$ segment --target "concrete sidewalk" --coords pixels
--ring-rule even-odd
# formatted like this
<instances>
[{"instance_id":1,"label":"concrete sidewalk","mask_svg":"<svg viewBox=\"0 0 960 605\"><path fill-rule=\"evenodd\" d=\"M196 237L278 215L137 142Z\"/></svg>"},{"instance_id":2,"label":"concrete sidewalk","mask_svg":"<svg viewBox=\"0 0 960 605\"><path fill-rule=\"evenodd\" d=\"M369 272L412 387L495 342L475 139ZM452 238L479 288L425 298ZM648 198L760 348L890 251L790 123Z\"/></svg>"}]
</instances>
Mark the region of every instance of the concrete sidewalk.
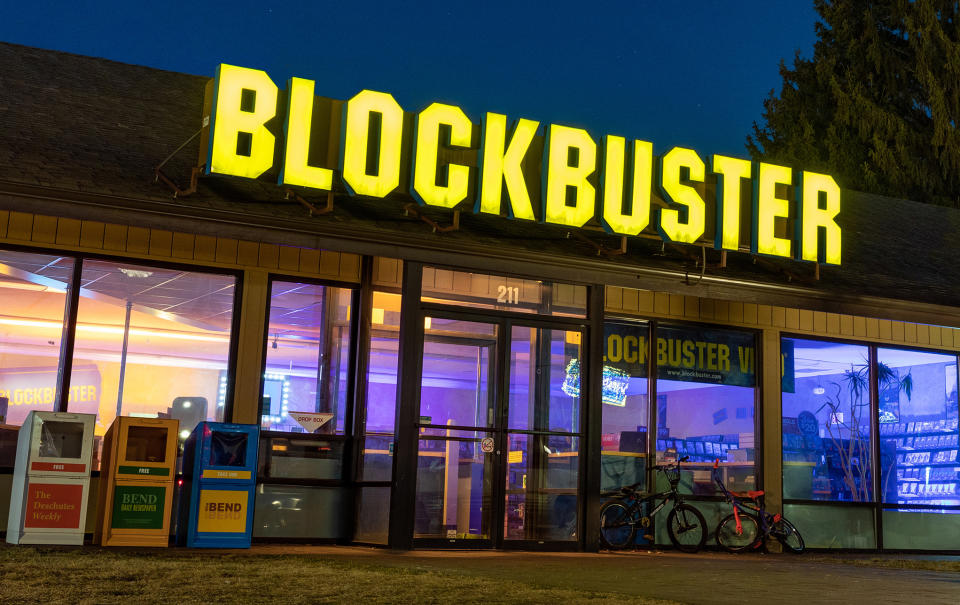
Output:
<instances>
[{"instance_id":1,"label":"concrete sidewalk","mask_svg":"<svg viewBox=\"0 0 960 605\"><path fill-rule=\"evenodd\" d=\"M493 579L511 580L541 588L564 588L644 597L696 604L739 604L758 601L813 604L864 603L942 604L957 605L960 601L960 571L926 571L851 564L852 559L905 559L916 558L960 561L960 557L944 557L874 554L807 554L803 555L759 554L732 555L712 552L689 555L674 552L552 553L504 551L416 551L400 552L362 547L274 545L262 545L248 551L255 556L286 555L305 555L375 566L402 567L462 573Z\"/></svg>"}]
</instances>

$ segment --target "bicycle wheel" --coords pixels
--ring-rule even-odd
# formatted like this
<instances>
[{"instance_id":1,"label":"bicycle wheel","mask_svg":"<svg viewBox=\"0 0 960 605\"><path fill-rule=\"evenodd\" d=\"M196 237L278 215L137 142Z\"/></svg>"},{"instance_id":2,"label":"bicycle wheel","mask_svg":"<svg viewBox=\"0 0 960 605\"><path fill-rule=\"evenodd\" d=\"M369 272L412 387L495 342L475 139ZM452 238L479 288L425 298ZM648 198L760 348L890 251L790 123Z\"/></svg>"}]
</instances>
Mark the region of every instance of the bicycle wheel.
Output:
<instances>
[{"instance_id":1,"label":"bicycle wheel","mask_svg":"<svg viewBox=\"0 0 960 605\"><path fill-rule=\"evenodd\" d=\"M631 512L631 508L621 500L610 500L601 507L600 514L600 534L601 542L607 547L613 549L620 549L632 544L634 536L636 530L634 516Z\"/></svg>"},{"instance_id":2,"label":"bicycle wheel","mask_svg":"<svg viewBox=\"0 0 960 605\"><path fill-rule=\"evenodd\" d=\"M688 504L681 504L672 509L667 518L667 524L668 534L673 545L682 552L693 553L701 549L706 541L706 523L701 513L694 507Z\"/></svg>"},{"instance_id":3,"label":"bicycle wheel","mask_svg":"<svg viewBox=\"0 0 960 605\"><path fill-rule=\"evenodd\" d=\"M781 516L779 520L775 522L771 533L783 546L788 551L794 554L800 554L805 550L805 545L802 537L797 529L787 520Z\"/></svg>"},{"instance_id":4,"label":"bicycle wheel","mask_svg":"<svg viewBox=\"0 0 960 605\"><path fill-rule=\"evenodd\" d=\"M737 553L756 546L759 538L759 527L756 518L751 515L739 513L740 527L738 531L736 518L733 513L723 518L718 525L716 531L716 539L719 545L727 551Z\"/></svg>"}]
</instances>

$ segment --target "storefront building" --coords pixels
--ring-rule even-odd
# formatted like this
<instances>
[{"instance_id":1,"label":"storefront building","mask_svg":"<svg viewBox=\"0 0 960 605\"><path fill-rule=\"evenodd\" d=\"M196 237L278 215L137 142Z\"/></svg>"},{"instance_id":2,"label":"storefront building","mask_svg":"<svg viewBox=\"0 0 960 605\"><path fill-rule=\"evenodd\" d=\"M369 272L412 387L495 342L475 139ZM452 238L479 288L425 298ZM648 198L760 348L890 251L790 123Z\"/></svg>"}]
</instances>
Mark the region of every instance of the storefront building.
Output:
<instances>
[{"instance_id":1,"label":"storefront building","mask_svg":"<svg viewBox=\"0 0 960 605\"><path fill-rule=\"evenodd\" d=\"M447 104L405 112L388 94L363 91L348 103L314 96L312 81L292 79L282 91L264 73L221 65L215 78L192 76L0 43L0 511L5 520L17 430L30 409L95 413L97 443L116 415L178 418L184 438L202 420L260 423L261 436L254 520L254 539L431 547L596 549L601 491L653 478L656 460L688 455L683 484L712 525L728 511L709 478L715 459L733 489L765 489L767 509L784 511L812 548L960 551L960 456L957 389L960 316L958 211L842 190L827 175L674 149L488 113L482 120ZM90 502L88 533L97 514Z\"/></svg>"}]
</instances>

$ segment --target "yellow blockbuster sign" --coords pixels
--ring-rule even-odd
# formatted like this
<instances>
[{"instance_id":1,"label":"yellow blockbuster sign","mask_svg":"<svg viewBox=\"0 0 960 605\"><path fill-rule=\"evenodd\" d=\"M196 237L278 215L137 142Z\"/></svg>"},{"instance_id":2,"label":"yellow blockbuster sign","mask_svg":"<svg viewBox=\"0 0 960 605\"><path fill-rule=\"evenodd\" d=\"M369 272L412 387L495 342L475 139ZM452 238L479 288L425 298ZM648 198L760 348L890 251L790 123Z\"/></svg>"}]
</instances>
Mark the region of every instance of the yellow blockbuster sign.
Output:
<instances>
[{"instance_id":1,"label":"yellow blockbuster sign","mask_svg":"<svg viewBox=\"0 0 960 605\"><path fill-rule=\"evenodd\" d=\"M477 124L455 105L434 102L415 115L406 112L389 93L364 90L345 102L314 96L314 81L291 77L284 93L263 71L222 64L208 88L204 111L205 141L200 150L207 174L274 179L281 185L328 191L340 186L350 194L372 198L412 198L422 205L451 209L469 204L474 212L578 228L594 221L611 234L630 236L657 232L665 241L682 244L707 243L720 250L748 249L754 253L836 265L841 264L840 189L832 176L714 154L707 162L694 150L677 146L656 157L651 142L609 135L598 141L584 129L523 119L508 121L507 116L488 112Z\"/></svg>"}]
</instances>

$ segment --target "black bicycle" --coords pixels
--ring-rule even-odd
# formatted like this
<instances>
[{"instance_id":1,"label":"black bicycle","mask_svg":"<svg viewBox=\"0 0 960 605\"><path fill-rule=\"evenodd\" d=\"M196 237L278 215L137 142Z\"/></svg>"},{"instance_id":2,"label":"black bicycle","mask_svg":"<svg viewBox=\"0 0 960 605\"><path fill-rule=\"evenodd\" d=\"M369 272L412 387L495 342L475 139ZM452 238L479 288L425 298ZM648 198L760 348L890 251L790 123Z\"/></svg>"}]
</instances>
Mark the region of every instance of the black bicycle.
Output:
<instances>
[{"instance_id":1,"label":"black bicycle","mask_svg":"<svg viewBox=\"0 0 960 605\"><path fill-rule=\"evenodd\" d=\"M788 552L796 554L802 553L805 547L803 539L798 530L780 513L772 514L763 509L758 500L763 496L764 491L730 492L723 483L718 461L714 464L713 479L733 507L733 512L722 519L716 529L716 542L729 552L740 552L759 548L766 545L767 538L771 536L781 543Z\"/></svg>"},{"instance_id":2,"label":"black bicycle","mask_svg":"<svg viewBox=\"0 0 960 605\"><path fill-rule=\"evenodd\" d=\"M680 482L680 463L689 459L684 456L671 465L661 465L654 467L666 477L671 488L667 491L654 494L638 492L639 483L623 487L616 491L606 492L602 496L611 498L600 508L600 535L602 543L610 549L621 549L633 544L638 529L644 530L646 536L652 525L652 519L670 503L674 503L667 516L667 532L672 543L679 551L693 553L703 547L707 536L706 523L702 514L693 506L685 503L677 488Z\"/></svg>"}]
</instances>

